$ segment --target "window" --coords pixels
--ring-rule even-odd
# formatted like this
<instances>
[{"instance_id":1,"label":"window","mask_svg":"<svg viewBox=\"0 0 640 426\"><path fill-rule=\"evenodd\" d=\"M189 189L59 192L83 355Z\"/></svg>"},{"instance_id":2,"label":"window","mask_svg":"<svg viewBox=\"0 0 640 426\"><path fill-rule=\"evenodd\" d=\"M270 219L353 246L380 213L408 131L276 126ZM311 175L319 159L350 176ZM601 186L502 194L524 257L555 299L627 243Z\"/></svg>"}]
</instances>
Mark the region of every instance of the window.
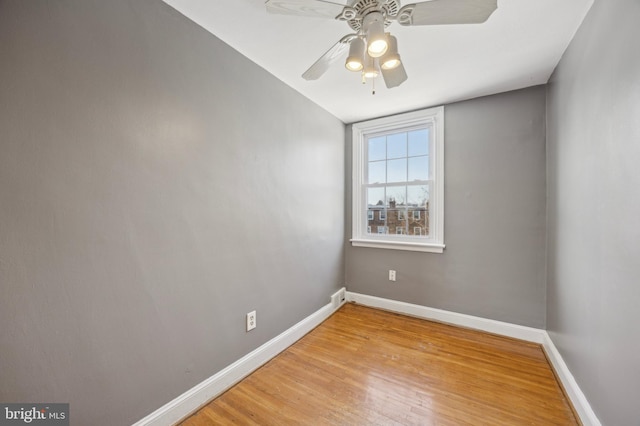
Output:
<instances>
[{"instance_id":1,"label":"window","mask_svg":"<svg viewBox=\"0 0 640 426\"><path fill-rule=\"evenodd\" d=\"M371 232L371 226L367 226L367 233L370 234Z\"/></svg>"},{"instance_id":2,"label":"window","mask_svg":"<svg viewBox=\"0 0 640 426\"><path fill-rule=\"evenodd\" d=\"M368 220L370 221L374 220L374 212L372 210L368 210Z\"/></svg>"},{"instance_id":3,"label":"window","mask_svg":"<svg viewBox=\"0 0 640 426\"><path fill-rule=\"evenodd\" d=\"M444 106L425 110L353 124L353 226L352 245L370 247L443 253L444 246ZM369 212L373 208L379 211L378 222L374 223ZM371 225L377 226L377 235L366 231ZM395 234L388 234L389 227L396 230Z\"/></svg>"}]
</instances>

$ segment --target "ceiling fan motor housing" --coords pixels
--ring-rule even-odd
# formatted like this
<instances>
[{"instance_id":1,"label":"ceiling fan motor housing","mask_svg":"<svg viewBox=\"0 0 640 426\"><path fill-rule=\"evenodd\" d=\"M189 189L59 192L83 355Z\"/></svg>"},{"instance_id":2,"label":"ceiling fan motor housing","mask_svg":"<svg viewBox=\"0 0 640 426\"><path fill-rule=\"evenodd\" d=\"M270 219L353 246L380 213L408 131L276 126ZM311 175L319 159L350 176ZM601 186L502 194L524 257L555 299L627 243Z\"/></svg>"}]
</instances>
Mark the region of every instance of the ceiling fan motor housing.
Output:
<instances>
[{"instance_id":1,"label":"ceiling fan motor housing","mask_svg":"<svg viewBox=\"0 0 640 426\"><path fill-rule=\"evenodd\" d=\"M356 13L355 18L347 20L348 25L355 31L358 32L362 29L363 21L365 16L372 12L380 12L384 17L384 28L388 27L391 23L391 21L388 17L397 15L400 9L400 4L398 0L355 0L353 4L350 7L354 9Z\"/></svg>"}]
</instances>

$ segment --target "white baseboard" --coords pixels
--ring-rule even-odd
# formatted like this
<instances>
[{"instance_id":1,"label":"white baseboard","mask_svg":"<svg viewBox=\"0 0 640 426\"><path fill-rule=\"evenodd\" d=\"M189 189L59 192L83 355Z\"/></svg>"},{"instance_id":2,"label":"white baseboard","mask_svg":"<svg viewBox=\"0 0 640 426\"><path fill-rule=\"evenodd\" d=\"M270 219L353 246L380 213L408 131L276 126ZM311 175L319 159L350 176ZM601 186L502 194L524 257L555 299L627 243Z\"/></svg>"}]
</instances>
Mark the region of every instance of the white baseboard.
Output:
<instances>
[{"instance_id":1,"label":"white baseboard","mask_svg":"<svg viewBox=\"0 0 640 426\"><path fill-rule=\"evenodd\" d=\"M548 333L545 333L545 340L543 343L543 347L547 356L553 367L565 390L584 426L601 426L600 422L585 396L579 387L573 376L569 370L561 355L555 346Z\"/></svg>"},{"instance_id":2,"label":"white baseboard","mask_svg":"<svg viewBox=\"0 0 640 426\"><path fill-rule=\"evenodd\" d=\"M274 338L212 376L184 393L134 424L133 426L170 426L183 419L225 391L290 346L320 324L344 304L344 300L340 300L340 295L344 293L346 289L342 288L332 296L332 302L324 306L309 316Z\"/></svg>"},{"instance_id":3,"label":"white baseboard","mask_svg":"<svg viewBox=\"0 0 640 426\"><path fill-rule=\"evenodd\" d=\"M347 301L352 301L356 303L422 318L487 332L541 344L544 342L544 338L546 334L544 330L488 319L418 305L387 299L350 292L347 291Z\"/></svg>"},{"instance_id":4,"label":"white baseboard","mask_svg":"<svg viewBox=\"0 0 640 426\"><path fill-rule=\"evenodd\" d=\"M552 341L546 330L537 329L463 314L417 305L347 291L346 296L347 301L381 309L445 323L488 332L531 342L541 344L546 354L584 426L602 426L591 407Z\"/></svg>"}]
</instances>

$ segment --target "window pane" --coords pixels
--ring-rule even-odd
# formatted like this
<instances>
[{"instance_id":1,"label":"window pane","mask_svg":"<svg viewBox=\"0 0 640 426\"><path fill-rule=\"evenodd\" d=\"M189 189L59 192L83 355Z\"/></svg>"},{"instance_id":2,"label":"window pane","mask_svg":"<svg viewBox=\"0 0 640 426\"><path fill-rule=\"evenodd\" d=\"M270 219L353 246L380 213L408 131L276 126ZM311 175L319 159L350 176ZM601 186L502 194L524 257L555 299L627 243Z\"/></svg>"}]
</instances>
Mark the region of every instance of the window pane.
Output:
<instances>
[{"instance_id":1,"label":"window pane","mask_svg":"<svg viewBox=\"0 0 640 426\"><path fill-rule=\"evenodd\" d=\"M388 229L388 233L399 235L402 235L406 234L406 222L404 219L406 216L406 193L407 187L403 185L404 186L391 186L387 187L386 195L387 201L386 205L387 209L387 215L386 222Z\"/></svg>"},{"instance_id":2,"label":"window pane","mask_svg":"<svg viewBox=\"0 0 640 426\"><path fill-rule=\"evenodd\" d=\"M386 175L386 161L376 161L374 162L368 162L369 167L368 172L368 183L386 183L385 173Z\"/></svg>"},{"instance_id":3,"label":"window pane","mask_svg":"<svg viewBox=\"0 0 640 426\"><path fill-rule=\"evenodd\" d=\"M384 226L385 222L385 220L384 219L380 220L378 215L384 210L375 210L374 213L373 218L369 219L368 217L367 220L367 232L370 233L375 232L376 227Z\"/></svg>"},{"instance_id":4,"label":"window pane","mask_svg":"<svg viewBox=\"0 0 640 426\"><path fill-rule=\"evenodd\" d=\"M414 235L423 236L429 236L429 220L428 209L425 207L419 207L414 213L410 215L409 221L409 233Z\"/></svg>"},{"instance_id":5,"label":"window pane","mask_svg":"<svg viewBox=\"0 0 640 426\"><path fill-rule=\"evenodd\" d=\"M421 180L428 180L429 176L429 156L420 156L418 157L412 157L408 159L408 181Z\"/></svg>"},{"instance_id":6,"label":"window pane","mask_svg":"<svg viewBox=\"0 0 640 426\"><path fill-rule=\"evenodd\" d=\"M384 188L367 188L367 202L368 206L367 221L366 225L374 230L379 226L385 225L384 215L385 211L384 200L385 196L385 192Z\"/></svg>"},{"instance_id":7,"label":"window pane","mask_svg":"<svg viewBox=\"0 0 640 426\"><path fill-rule=\"evenodd\" d=\"M407 156L407 133L400 133L387 136L387 158L399 158Z\"/></svg>"},{"instance_id":8,"label":"window pane","mask_svg":"<svg viewBox=\"0 0 640 426\"><path fill-rule=\"evenodd\" d=\"M428 147L429 137L429 129L423 129L410 132L409 131L408 138L409 151L408 155L411 156L428 155L429 151L429 145Z\"/></svg>"},{"instance_id":9,"label":"window pane","mask_svg":"<svg viewBox=\"0 0 640 426\"><path fill-rule=\"evenodd\" d=\"M367 206L384 206L384 188L367 188Z\"/></svg>"},{"instance_id":10,"label":"window pane","mask_svg":"<svg viewBox=\"0 0 640 426\"><path fill-rule=\"evenodd\" d=\"M406 157L402 159L394 160L387 160L387 182L405 182L407 178L407 162Z\"/></svg>"},{"instance_id":11,"label":"window pane","mask_svg":"<svg viewBox=\"0 0 640 426\"><path fill-rule=\"evenodd\" d=\"M386 193L386 206L390 209L406 205L406 194L407 186L388 186Z\"/></svg>"},{"instance_id":12,"label":"window pane","mask_svg":"<svg viewBox=\"0 0 640 426\"><path fill-rule=\"evenodd\" d=\"M429 229L428 225L429 221L429 187L426 185L408 186L409 207L407 214L408 230L409 235L420 236L429 236Z\"/></svg>"},{"instance_id":13,"label":"window pane","mask_svg":"<svg viewBox=\"0 0 640 426\"><path fill-rule=\"evenodd\" d=\"M384 137L371 138L368 142L368 160L371 161L378 160L382 160L386 158L386 145L385 140L387 139L383 136Z\"/></svg>"},{"instance_id":14,"label":"window pane","mask_svg":"<svg viewBox=\"0 0 640 426\"><path fill-rule=\"evenodd\" d=\"M407 191L408 197L408 205L412 207L418 206L419 207L424 207L429 199L429 193L427 185L414 185L408 187Z\"/></svg>"}]
</instances>

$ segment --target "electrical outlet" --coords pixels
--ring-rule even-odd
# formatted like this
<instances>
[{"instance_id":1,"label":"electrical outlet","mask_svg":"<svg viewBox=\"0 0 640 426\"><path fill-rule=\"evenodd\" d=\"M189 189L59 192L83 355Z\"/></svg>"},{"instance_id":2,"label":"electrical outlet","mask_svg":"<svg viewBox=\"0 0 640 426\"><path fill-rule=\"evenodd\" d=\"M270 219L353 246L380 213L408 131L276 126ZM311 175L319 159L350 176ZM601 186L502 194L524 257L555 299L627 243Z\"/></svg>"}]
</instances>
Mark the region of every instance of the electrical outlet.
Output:
<instances>
[{"instance_id":1,"label":"electrical outlet","mask_svg":"<svg viewBox=\"0 0 640 426\"><path fill-rule=\"evenodd\" d=\"M256 311L253 311L246 314L246 331L249 331L255 328L256 328L257 324L256 317Z\"/></svg>"},{"instance_id":2,"label":"electrical outlet","mask_svg":"<svg viewBox=\"0 0 640 426\"><path fill-rule=\"evenodd\" d=\"M396 271L394 270L389 270L389 281L396 281Z\"/></svg>"}]
</instances>

